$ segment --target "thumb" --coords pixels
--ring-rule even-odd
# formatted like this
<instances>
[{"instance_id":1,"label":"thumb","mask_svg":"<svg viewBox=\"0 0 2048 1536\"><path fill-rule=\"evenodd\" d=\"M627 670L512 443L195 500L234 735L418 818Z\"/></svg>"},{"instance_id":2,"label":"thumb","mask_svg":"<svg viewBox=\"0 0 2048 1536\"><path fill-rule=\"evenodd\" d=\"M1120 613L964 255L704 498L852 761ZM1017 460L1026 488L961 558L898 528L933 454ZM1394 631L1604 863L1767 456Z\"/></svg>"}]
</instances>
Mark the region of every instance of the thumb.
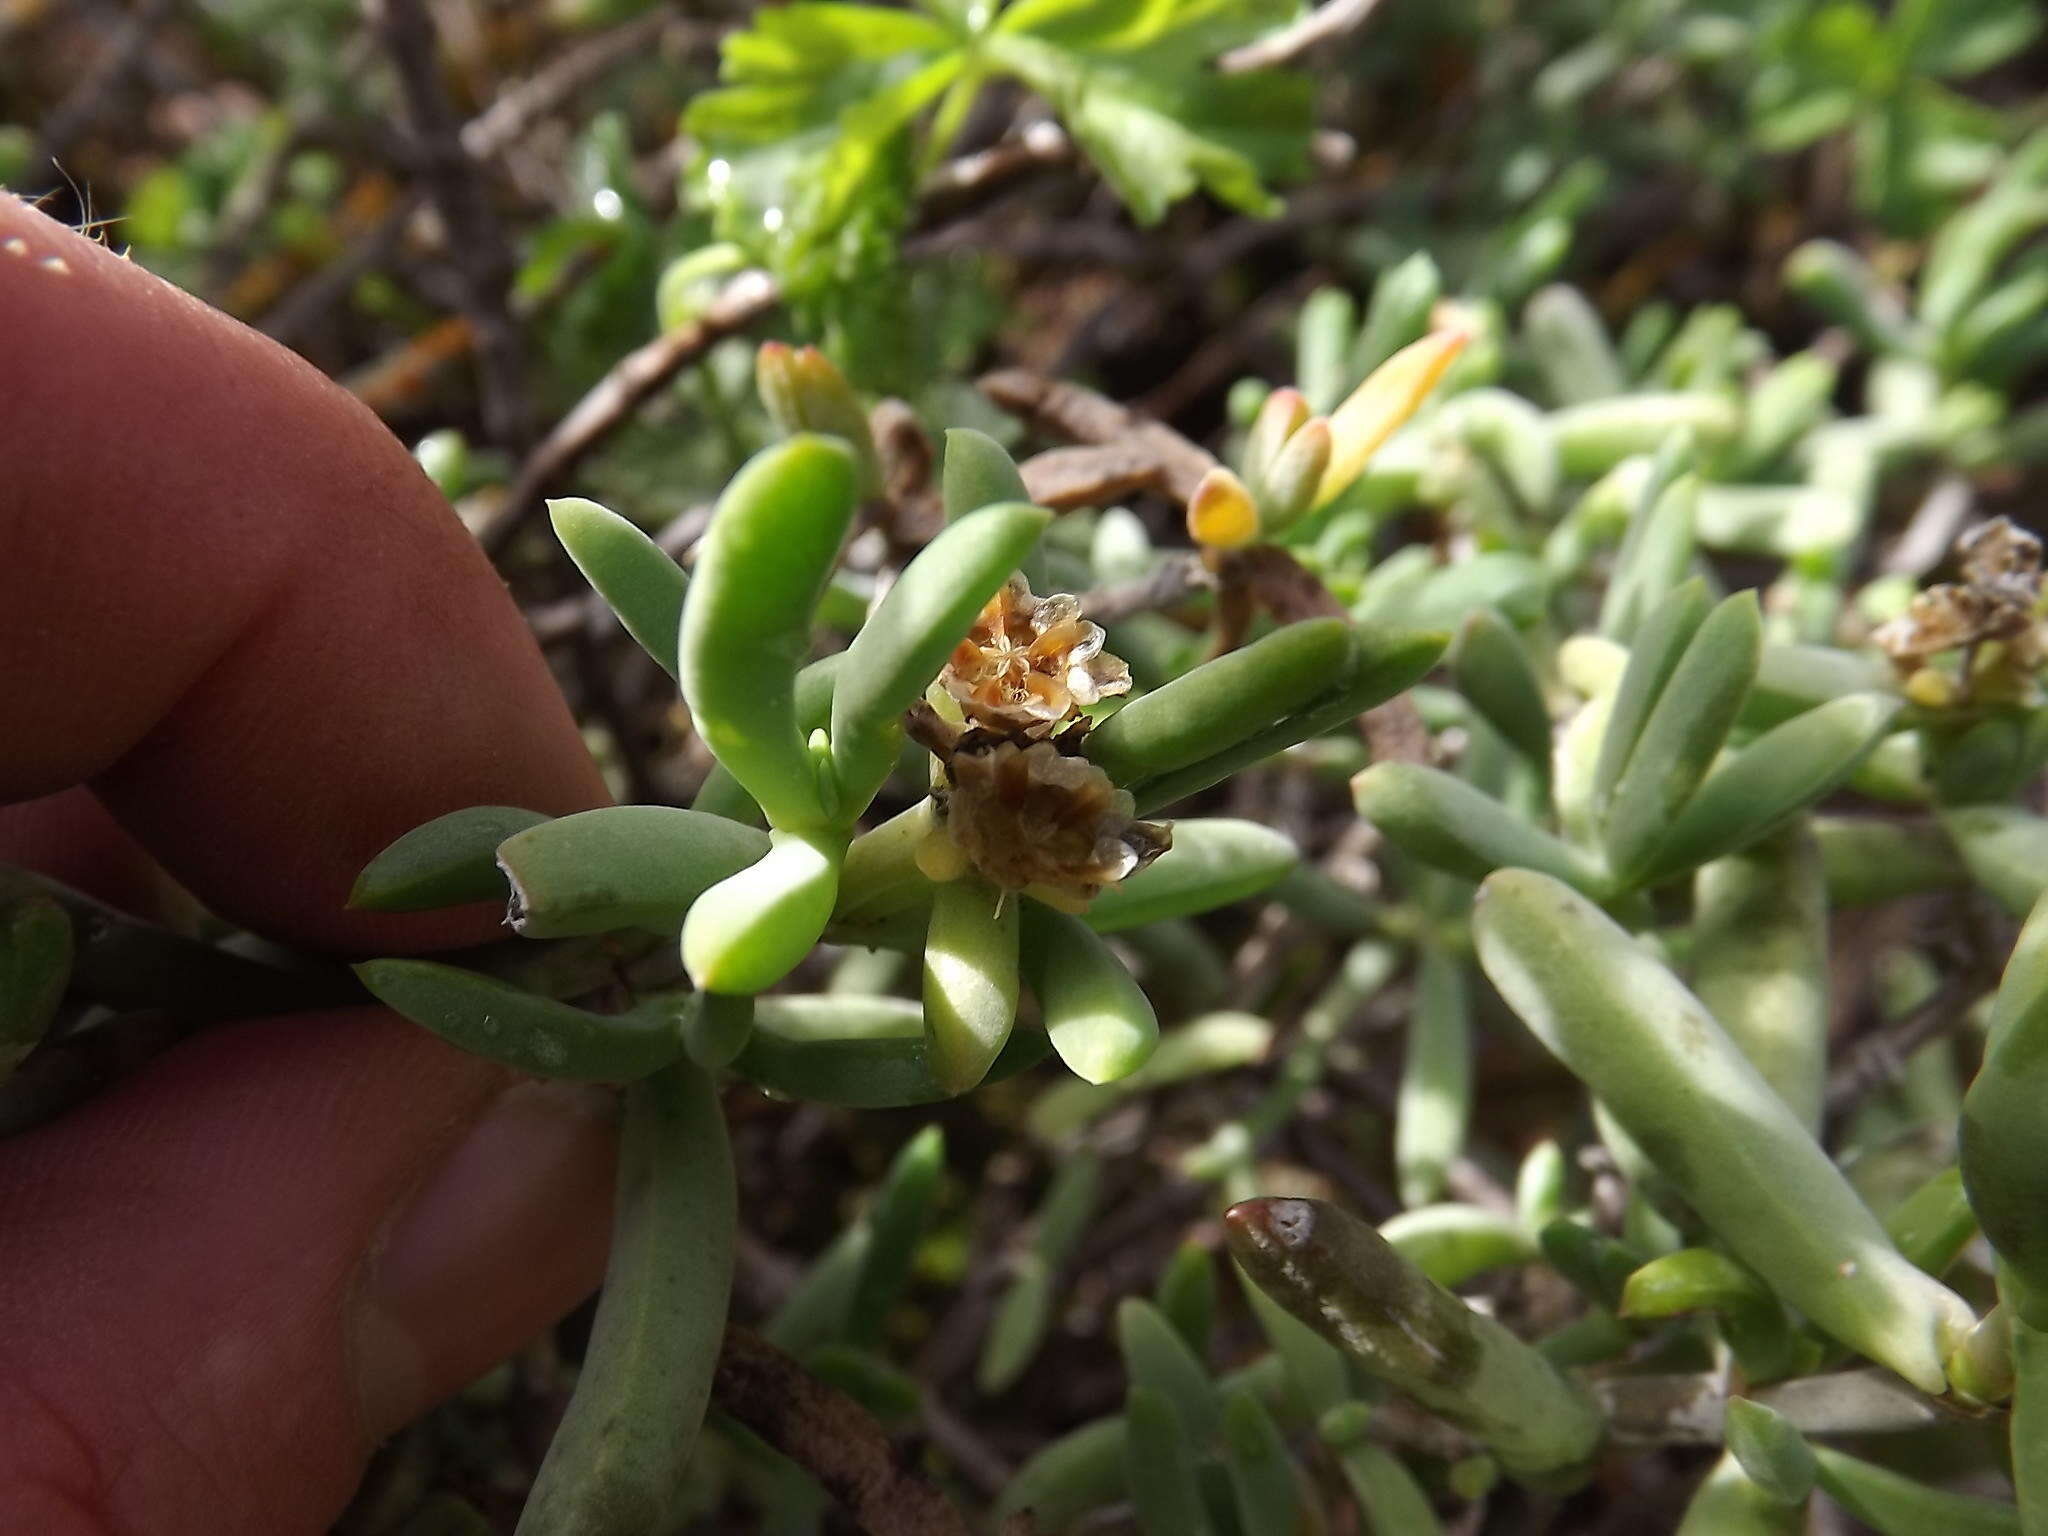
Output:
<instances>
[{"instance_id":1,"label":"thumb","mask_svg":"<svg viewBox=\"0 0 2048 1536\"><path fill-rule=\"evenodd\" d=\"M493 1079L431 1037L379 1010L359 1009L220 1029L190 1042L125 1086L57 1124L10 1142L0 1160L0 1229L9 1233L0 1311L0 1529L66 1536L118 1531L167 1536L286 1536L324 1531L346 1503L376 1442L531 1338L588 1293L601 1271L612 1160L609 1096L584 1087Z\"/></svg>"}]
</instances>

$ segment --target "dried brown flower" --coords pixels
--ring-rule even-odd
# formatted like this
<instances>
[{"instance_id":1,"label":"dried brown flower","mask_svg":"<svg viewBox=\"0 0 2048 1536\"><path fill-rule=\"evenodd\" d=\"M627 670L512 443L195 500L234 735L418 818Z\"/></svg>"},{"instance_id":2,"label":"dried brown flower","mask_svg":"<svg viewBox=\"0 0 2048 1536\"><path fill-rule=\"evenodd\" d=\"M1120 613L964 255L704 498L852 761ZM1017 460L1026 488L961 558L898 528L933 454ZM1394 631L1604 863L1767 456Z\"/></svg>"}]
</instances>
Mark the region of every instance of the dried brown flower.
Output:
<instances>
[{"instance_id":1,"label":"dried brown flower","mask_svg":"<svg viewBox=\"0 0 2048 1536\"><path fill-rule=\"evenodd\" d=\"M945 832L981 875L1000 888L1029 891L1050 904L1078 910L1103 887L1139 871L1171 846L1170 826L1134 820L1134 798L1087 759L1066 753L1053 741L1018 742L969 732L946 762L948 786L939 797Z\"/></svg>"},{"instance_id":2,"label":"dried brown flower","mask_svg":"<svg viewBox=\"0 0 2048 1536\"><path fill-rule=\"evenodd\" d=\"M1906 613L1882 626L1872 638L1896 664L1909 669L1940 652L1990 641L2004 642L2018 654L2014 659L2028 668L2039 662L2035 609L2042 593L2042 541L2001 517L1970 530L1957 542L1962 581L1932 586L1915 595Z\"/></svg>"},{"instance_id":3,"label":"dried brown flower","mask_svg":"<svg viewBox=\"0 0 2048 1536\"><path fill-rule=\"evenodd\" d=\"M1080 617L1079 601L1068 593L1034 597L1022 576L1013 576L985 607L940 674L940 685L960 706L968 722L1003 736L1042 739L1100 699L1128 691L1132 683L1125 663L1102 652L1102 628Z\"/></svg>"}]
</instances>

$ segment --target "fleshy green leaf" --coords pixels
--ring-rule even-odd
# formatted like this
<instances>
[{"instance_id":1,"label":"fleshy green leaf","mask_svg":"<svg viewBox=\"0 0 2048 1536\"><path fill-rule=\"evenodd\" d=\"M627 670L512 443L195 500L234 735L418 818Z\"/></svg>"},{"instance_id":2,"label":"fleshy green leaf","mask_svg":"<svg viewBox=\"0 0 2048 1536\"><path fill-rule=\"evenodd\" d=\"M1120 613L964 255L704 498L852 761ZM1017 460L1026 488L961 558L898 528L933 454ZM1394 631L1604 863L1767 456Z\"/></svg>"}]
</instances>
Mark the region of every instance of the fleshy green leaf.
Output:
<instances>
[{"instance_id":1,"label":"fleshy green leaf","mask_svg":"<svg viewBox=\"0 0 2048 1536\"><path fill-rule=\"evenodd\" d=\"M539 1076L584 1081L628 1082L647 1076L681 1057L683 1046L675 1008L652 1004L614 1015L599 1015L524 990L494 978L431 961L386 958L356 965L355 973L376 998L458 1048Z\"/></svg>"},{"instance_id":2,"label":"fleshy green leaf","mask_svg":"<svg viewBox=\"0 0 2048 1536\"><path fill-rule=\"evenodd\" d=\"M661 806L615 806L543 822L507 837L497 849L497 864L511 887L511 922L525 938L543 938L591 934L629 927L668 934L678 931L690 907L706 889L758 862L769 850L770 838L756 829L706 813Z\"/></svg>"},{"instance_id":3,"label":"fleshy green leaf","mask_svg":"<svg viewBox=\"0 0 2048 1536\"><path fill-rule=\"evenodd\" d=\"M676 649L688 580L680 566L637 526L595 502L582 498L561 498L546 503L556 536L584 576L615 612L631 637L673 677L680 677Z\"/></svg>"},{"instance_id":4,"label":"fleshy green leaf","mask_svg":"<svg viewBox=\"0 0 2048 1536\"><path fill-rule=\"evenodd\" d=\"M1204 818L1175 822L1172 847L1146 868L1105 889L1094 898L1083 918L1096 932L1111 933L1162 920L1193 915L1241 900L1270 887L1300 863L1300 853L1287 836L1254 822L1225 818Z\"/></svg>"},{"instance_id":5,"label":"fleshy green leaf","mask_svg":"<svg viewBox=\"0 0 2048 1536\"><path fill-rule=\"evenodd\" d=\"M495 860L499 846L510 837L551 819L541 813L507 806L480 806L450 813L407 832L376 856L357 878L348 900L351 907L370 911L405 912L507 898L507 883Z\"/></svg>"}]
</instances>

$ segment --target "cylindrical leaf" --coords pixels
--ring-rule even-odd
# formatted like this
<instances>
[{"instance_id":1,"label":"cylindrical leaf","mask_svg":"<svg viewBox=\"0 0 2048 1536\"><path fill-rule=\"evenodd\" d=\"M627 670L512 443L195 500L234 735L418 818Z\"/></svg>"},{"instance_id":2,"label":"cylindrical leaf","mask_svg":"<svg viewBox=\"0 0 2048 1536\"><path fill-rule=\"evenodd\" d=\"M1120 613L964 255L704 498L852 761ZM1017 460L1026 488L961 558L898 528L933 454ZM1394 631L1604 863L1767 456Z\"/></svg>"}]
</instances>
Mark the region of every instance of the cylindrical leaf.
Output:
<instances>
[{"instance_id":1,"label":"cylindrical leaf","mask_svg":"<svg viewBox=\"0 0 2048 1536\"><path fill-rule=\"evenodd\" d=\"M2012 1504L1931 1488L1895 1472L1823 1446L1814 1446L1819 1486L1848 1513L1882 1536L2024 1536L2018 1510Z\"/></svg>"},{"instance_id":2,"label":"cylindrical leaf","mask_svg":"<svg viewBox=\"0 0 2048 1536\"><path fill-rule=\"evenodd\" d=\"M682 956L694 984L703 990L733 993L759 993L784 978L813 949L829 920L836 895L841 848L779 830L770 835L770 849L759 861L712 886L691 906L682 929Z\"/></svg>"},{"instance_id":3,"label":"cylindrical leaf","mask_svg":"<svg viewBox=\"0 0 2048 1536\"><path fill-rule=\"evenodd\" d=\"M1134 1072L1151 1054L1159 1034L1155 1012L1134 980L1098 936L1078 920L1028 900L1022 903L1021 951L1025 978L1037 1000L1053 1047L1070 1070L1090 1083L1110 1082Z\"/></svg>"},{"instance_id":4,"label":"cylindrical leaf","mask_svg":"<svg viewBox=\"0 0 2048 1536\"><path fill-rule=\"evenodd\" d=\"M780 1097L852 1108L891 1108L938 1102L950 1096L938 1083L928 1061L921 1006L905 999L768 995L755 1000L755 1028L732 1067L737 1075ZM1042 1031L1014 1031L984 1082L1000 1081L1043 1061L1050 1045Z\"/></svg>"},{"instance_id":5,"label":"cylindrical leaf","mask_svg":"<svg viewBox=\"0 0 2048 1536\"><path fill-rule=\"evenodd\" d=\"M1918 894L1968 889L1971 877L1949 836L1936 824L1895 821L1886 817L1815 817L1813 827L1825 875L1828 904L1835 909L1876 905Z\"/></svg>"},{"instance_id":6,"label":"cylindrical leaf","mask_svg":"<svg viewBox=\"0 0 2048 1536\"><path fill-rule=\"evenodd\" d=\"M882 1337L887 1311L896 1303L908 1279L944 1173L944 1139L940 1127L929 1124L900 1148L863 1219L874 1235L853 1290L848 1318L849 1337L855 1342L872 1344Z\"/></svg>"},{"instance_id":7,"label":"cylindrical leaf","mask_svg":"<svg viewBox=\"0 0 2048 1536\"><path fill-rule=\"evenodd\" d=\"M689 909L707 889L759 862L769 851L770 837L756 829L706 813L661 806L618 806L597 809L546 822L508 836L497 849L501 886L509 879L511 891L510 922L526 938L551 938L634 928L669 934L678 932Z\"/></svg>"},{"instance_id":8,"label":"cylindrical leaf","mask_svg":"<svg viewBox=\"0 0 2048 1536\"><path fill-rule=\"evenodd\" d=\"M1804 1127L1697 999L1622 929L1569 888L1540 874L1516 870L1493 875L1482 889L1473 925L1481 964L1509 1005L1594 1094L1722 1240L1789 1302L1826 1331L1933 1393L1943 1390L1942 1359L1950 1342L1975 1320L1959 1297L1911 1266Z\"/></svg>"},{"instance_id":9,"label":"cylindrical leaf","mask_svg":"<svg viewBox=\"0 0 2048 1536\"><path fill-rule=\"evenodd\" d=\"M74 937L70 919L57 901L45 895L29 895L0 906L0 1080L40 1042L56 1014L70 980L74 955Z\"/></svg>"},{"instance_id":10,"label":"cylindrical leaf","mask_svg":"<svg viewBox=\"0 0 2048 1536\"><path fill-rule=\"evenodd\" d=\"M1207 1445L1222 1431L1222 1404L1204 1366L1170 1322L1149 1302L1139 1297L1127 1297L1118 1304L1116 1316L1117 1337L1127 1378L1134 1387L1151 1387L1167 1398L1195 1445Z\"/></svg>"},{"instance_id":11,"label":"cylindrical leaf","mask_svg":"<svg viewBox=\"0 0 2048 1536\"><path fill-rule=\"evenodd\" d=\"M508 838L550 820L545 814L507 806L479 806L446 814L403 835L377 855L357 878L347 904L358 909L386 912L425 910L477 901L504 901L507 884L495 861L498 848Z\"/></svg>"},{"instance_id":12,"label":"cylindrical leaf","mask_svg":"<svg viewBox=\"0 0 2048 1536\"><path fill-rule=\"evenodd\" d=\"M1618 683L1614 684L1607 723L1600 739L1598 755L1591 782L1592 805L1602 817L1647 722L1685 652L1710 610L1705 581L1694 577L1646 616L1634 633ZM1563 659L1570 660L1575 646L1582 655L1592 650L1574 641L1567 646Z\"/></svg>"},{"instance_id":13,"label":"cylindrical leaf","mask_svg":"<svg viewBox=\"0 0 2048 1536\"><path fill-rule=\"evenodd\" d=\"M1451 654L1451 671L1459 690L1490 725L1545 777L1549 773L1552 748L1552 726L1548 706L1525 644L1495 609L1483 608L1474 610L1464 622Z\"/></svg>"},{"instance_id":14,"label":"cylindrical leaf","mask_svg":"<svg viewBox=\"0 0 2048 1536\"><path fill-rule=\"evenodd\" d=\"M1276 723L1223 750L1211 752L1184 768L1152 777L1133 787L1140 815L1148 815L1301 742L1338 728L1422 679L1442 653L1447 637L1439 632L1407 630L1367 623L1354 626L1352 647L1341 671L1316 695Z\"/></svg>"},{"instance_id":15,"label":"cylindrical leaf","mask_svg":"<svg viewBox=\"0 0 2048 1536\"><path fill-rule=\"evenodd\" d=\"M1753 1481L1732 1454L1725 1454L1716 1462L1689 1502L1675 1536L1801 1536L1807 1527L1804 1508L1783 1503Z\"/></svg>"},{"instance_id":16,"label":"cylindrical leaf","mask_svg":"<svg viewBox=\"0 0 2048 1536\"><path fill-rule=\"evenodd\" d=\"M1146 1536L1205 1536L1212 1530L1201 1498L1196 1447L1172 1399L1159 1387L1133 1383L1127 1394L1125 1416L1125 1477L1140 1531Z\"/></svg>"},{"instance_id":17,"label":"cylindrical leaf","mask_svg":"<svg viewBox=\"0 0 2048 1536\"><path fill-rule=\"evenodd\" d=\"M1828 702L1771 730L1710 773L1650 853L1644 879L1656 881L1725 854L1741 850L1845 782L1880 743L1902 704L1896 697L1860 693Z\"/></svg>"},{"instance_id":18,"label":"cylindrical leaf","mask_svg":"<svg viewBox=\"0 0 2048 1536\"><path fill-rule=\"evenodd\" d=\"M1675 431L1692 431L1704 447L1730 440L1740 427L1740 413L1730 401L1718 395L1698 393L1653 393L1643 392L1566 407L1551 416L1563 473L1572 480L1595 479L1631 456L1654 453Z\"/></svg>"},{"instance_id":19,"label":"cylindrical leaf","mask_svg":"<svg viewBox=\"0 0 2048 1536\"><path fill-rule=\"evenodd\" d=\"M1300 853L1288 836L1254 822L1224 818L1200 818L1175 822L1172 847L1143 870L1103 889L1091 902L1084 919L1096 932L1111 933L1158 921L1197 914L1244 899L1266 889L1299 864Z\"/></svg>"},{"instance_id":20,"label":"cylindrical leaf","mask_svg":"<svg viewBox=\"0 0 2048 1536\"><path fill-rule=\"evenodd\" d=\"M1288 625L1239 650L1209 662L1126 705L1088 735L1083 751L1119 785L1134 784L1185 768L1266 730L1315 697L1344 667L1351 645L1350 628L1340 619L1322 617Z\"/></svg>"},{"instance_id":21,"label":"cylindrical leaf","mask_svg":"<svg viewBox=\"0 0 2048 1536\"><path fill-rule=\"evenodd\" d=\"M387 1005L459 1048L539 1076L589 1081L626 1082L642 1078L676 1060L684 1052L675 1008L648 1005L617 1015L597 1015L479 974L435 962L409 959L386 959L361 963L353 969L370 992Z\"/></svg>"},{"instance_id":22,"label":"cylindrical leaf","mask_svg":"<svg viewBox=\"0 0 2048 1536\"><path fill-rule=\"evenodd\" d=\"M1396 1104L1394 1156L1399 1196L1407 1207L1423 1206L1440 1197L1449 1166L1464 1148L1471 1107L1472 1065L1469 980L1464 961L1433 944L1422 951Z\"/></svg>"},{"instance_id":23,"label":"cylindrical leaf","mask_svg":"<svg viewBox=\"0 0 2048 1536\"><path fill-rule=\"evenodd\" d=\"M670 676L680 678L677 648L688 580L680 566L636 525L592 500L574 497L551 500L546 504L555 534L582 574L612 608L629 634Z\"/></svg>"},{"instance_id":24,"label":"cylindrical leaf","mask_svg":"<svg viewBox=\"0 0 2048 1536\"><path fill-rule=\"evenodd\" d=\"M996 891L978 878L969 877L935 886L923 960L924 1021L930 1060L936 1081L951 1093L964 1093L980 1082L1007 1040L1015 1018L1019 994L1019 910L1023 901L1012 893Z\"/></svg>"},{"instance_id":25,"label":"cylindrical leaf","mask_svg":"<svg viewBox=\"0 0 2048 1536\"><path fill-rule=\"evenodd\" d=\"M518 1527L520 1536L636 1536L670 1527L706 1407L723 1333L733 1263L736 1204L734 1177L718 1093L706 1072L680 1062L628 1091L611 1254L588 1349L570 1405L544 1460Z\"/></svg>"},{"instance_id":26,"label":"cylindrical leaf","mask_svg":"<svg viewBox=\"0 0 2048 1536\"><path fill-rule=\"evenodd\" d=\"M1366 769L1353 780L1353 799L1359 813L1404 852L1428 864L1470 880L1480 880L1495 869L1514 866L1541 870L1591 893L1602 894L1607 884L1604 874L1587 857L1483 792L1440 770L1403 762L1389 762Z\"/></svg>"},{"instance_id":27,"label":"cylindrical leaf","mask_svg":"<svg viewBox=\"0 0 2048 1536\"><path fill-rule=\"evenodd\" d=\"M1829 1016L1828 911L1818 851L1810 835L1798 828L1770 842L1702 867L1695 882L1694 991L1809 1131L1818 1135L1826 1074Z\"/></svg>"},{"instance_id":28,"label":"cylindrical leaf","mask_svg":"<svg viewBox=\"0 0 2048 1536\"><path fill-rule=\"evenodd\" d=\"M1526 343L1557 404L1570 405L1621 395L1627 388L1627 380L1607 329L1591 302L1574 286L1553 283L1530 297L1522 315Z\"/></svg>"},{"instance_id":29,"label":"cylindrical leaf","mask_svg":"<svg viewBox=\"0 0 2048 1536\"><path fill-rule=\"evenodd\" d=\"M1731 1399L1727 1405L1724 1431L1728 1447L1754 1482L1786 1505L1802 1505L1811 1493L1818 1471L1812 1451L1789 1421L1765 1404L1740 1397Z\"/></svg>"},{"instance_id":30,"label":"cylindrical leaf","mask_svg":"<svg viewBox=\"0 0 2048 1536\"><path fill-rule=\"evenodd\" d=\"M950 523L982 508L1007 503L1027 503L1031 500L1021 475L1006 451L988 435L972 428L949 428L945 434L942 474L942 494L945 516Z\"/></svg>"},{"instance_id":31,"label":"cylindrical leaf","mask_svg":"<svg viewBox=\"0 0 2048 1536\"><path fill-rule=\"evenodd\" d=\"M2021 932L2002 978L1981 1066L1965 1097L1960 1132L1962 1178L1984 1233L2003 1260L2001 1292L2018 1317L2034 1329L2048 1327L2048 1118L2041 1110L2048 1097L2048 900L2038 904Z\"/></svg>"},{"instance_id":32,"label":"cylindrical leaf","mask_svg":"<svg viewBox=\"0 0 2048 1536\"><path fill-rule=\"evenodd\" d=\"M1335 1343L1372 1374L1395 1386L1490 1448L1510 1471L1529 1476L1569 1475L1588 1462L1602 1435L1601 1417L1587 1394L1504 1328L1470 1308L1405 1261L1371 1227L1324 1201L1258 1199L1235 1204L1225 1216L1232 1252L1259 1286L1296 1317Z\"/></svg>"},{"instance_id":33,"label":"cylindrical leaf","mask_svg":"<svg viewBox=\"0 0 2048 1536\"><path fill-rule=\"evenodd\" d=\"M1616 878L1632 880L1650 866L1656 845L1706 775L1725 740L1756 671L1761 644L1761 615L1754 592L1744 592L1723 601L1700 625L1661 692L1616 783L1602 833Z\"/></svg>"},{"instance_id":34,"label":"cylindrical leaf","mask_svg":"<svg viewBox=\"0 0 2048 1536\"><path fill-rule=\"evenodd\" d=\"M829 821L832 810L820 789L817 766L796 720L795 677L809 648L811 617L835 565L855 508L856 466L849 451L833 439L799 436L750 460L726 487L700 548L693 589L682 619L679 652L683 689L697 730L719 760L780 828L813 828Z\"/></svg>"},{"instance_id":35,"label":"cylindrical leaf","mask_svg":"<svg viewBox=\"0 0 2048 1536\"><path fill-rule=\"evenodd\" d=\"M680 1021L682 1037L690 1058L704 1068L715 1069L727 1066L740 1054L752 1032L754 1000L750 995L694 992L685 1004Z\"/></svg>"},{"instance_id":36,"label":"cylindrical leaf","mask_svg":"<svg viewBox=\"0 0 2048 1536\"><path fill-rule=\"evenodd\" d=\"M1529 1230L1517 1218L1475 1206L1456 1204L1425 1205L1397 1214L1379 1226L1380 1232L1394 1250L1438 1284L1452 1289L1484 1273L1524 1263L1536 1257L1539 1249Z\"/></svg>"},{"instance_id":37,"label":"cylindrical leaf","mask_svg":"<svg viewBox=\"0 0 2048 1536\"><path fill-rule=\"evenodd\" d=\"M1279 1427L1255 1393L1241 1389L1228 1395L1224 1412L1225 1464L1241 1531L1287 1536L1310 1529L1299 1483Z\"/></svg>"}]
</instances>

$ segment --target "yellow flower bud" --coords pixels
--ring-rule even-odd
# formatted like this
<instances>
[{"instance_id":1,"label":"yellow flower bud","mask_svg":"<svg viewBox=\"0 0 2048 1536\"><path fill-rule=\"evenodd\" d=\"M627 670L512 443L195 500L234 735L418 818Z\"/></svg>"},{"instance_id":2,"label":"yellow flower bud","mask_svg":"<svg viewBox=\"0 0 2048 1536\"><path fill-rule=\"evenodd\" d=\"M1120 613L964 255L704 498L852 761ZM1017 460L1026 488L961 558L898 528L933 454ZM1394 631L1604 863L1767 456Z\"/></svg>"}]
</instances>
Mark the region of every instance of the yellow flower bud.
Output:
<instances>
[{"instance_id":1,"label":"yellow flower bud","mask_svg":"<svg viewBox=\"0 0 2048 1536\"><path fill-rule=\"evenodd\" d=\"M1260 534L1260 513L1244 483L1231 471L1219 465L1208 471L1197 485L1187 504L1186 521L1190 537L1201 546L1216 549L1236 549L1254 542Z\"/></svg>"}]
</instances>

